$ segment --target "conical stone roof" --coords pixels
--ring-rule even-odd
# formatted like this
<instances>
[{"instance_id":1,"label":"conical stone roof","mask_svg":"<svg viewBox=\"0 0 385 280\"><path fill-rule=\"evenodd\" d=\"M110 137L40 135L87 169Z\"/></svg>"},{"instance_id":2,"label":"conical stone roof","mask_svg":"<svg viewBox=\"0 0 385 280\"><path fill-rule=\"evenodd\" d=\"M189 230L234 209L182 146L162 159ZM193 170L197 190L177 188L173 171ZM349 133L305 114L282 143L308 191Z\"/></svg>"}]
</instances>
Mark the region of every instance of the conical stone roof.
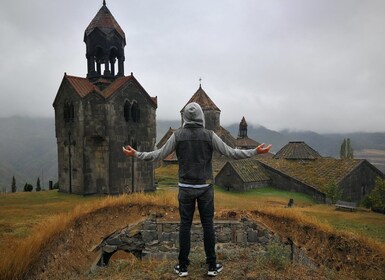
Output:
<instances>
[{"instance_id":1,"label":"conical stone roof","mask_svg":"<svg viewBox=\"0 0 385 280\"><path fill-rule=\"evenodd\" d=\"M184 107L188 104L192 102L194 102L198 103L201 107L203 111L213 110L214 111L221 111L210 98L202 88L201 85L200 85L198 89L186 104L182 109L181 112L183 111Z\"/></svg>"},{"instance_id":2,"label":"conical stone roof","mask_svg":"<svg viewBox=\"0 0 385 280\"><path fill-rule=\"evenodd\" d=\"M88 26L85 31L85 36L87 36L96 28L100 29L102 32L109 33L113 30L116 30L119 35L123 38L125 39L125 34L124 32L111 13L107 7L104 2L104 4L103 5Z\"/></svg>"}]
</instances>

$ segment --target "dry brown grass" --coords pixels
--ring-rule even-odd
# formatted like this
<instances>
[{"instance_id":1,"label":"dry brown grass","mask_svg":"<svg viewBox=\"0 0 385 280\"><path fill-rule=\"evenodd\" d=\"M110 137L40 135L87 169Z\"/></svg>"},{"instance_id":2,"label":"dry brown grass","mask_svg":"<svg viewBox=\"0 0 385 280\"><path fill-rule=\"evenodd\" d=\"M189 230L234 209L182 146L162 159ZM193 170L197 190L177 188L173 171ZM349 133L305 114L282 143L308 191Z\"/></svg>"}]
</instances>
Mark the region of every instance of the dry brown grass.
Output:
<instances>
[{"instance_id":1,"label":"dry brown grass","mask_svg":"<svg viewBox=\"0 0 385 280\"><path fill-rule=\"evenodd\" d=\"M167 206L176 206L177 202L174 194L166 193L160 196L152 194L135 193L130 195L111 196L95 201L76 206L72 212L55 215L49 218L38 225L34 230L32 234L22 241L14 248L6 253L7 257L0 262L0 279L8 280L9 279L22 279L28 271L40 257L40 253L43 247L47 246L54 238L66 230L78 219L88 214L104 208L113 207L117 207L130 204L152 206L150 205Z\"/></svg>"}]
</instances>

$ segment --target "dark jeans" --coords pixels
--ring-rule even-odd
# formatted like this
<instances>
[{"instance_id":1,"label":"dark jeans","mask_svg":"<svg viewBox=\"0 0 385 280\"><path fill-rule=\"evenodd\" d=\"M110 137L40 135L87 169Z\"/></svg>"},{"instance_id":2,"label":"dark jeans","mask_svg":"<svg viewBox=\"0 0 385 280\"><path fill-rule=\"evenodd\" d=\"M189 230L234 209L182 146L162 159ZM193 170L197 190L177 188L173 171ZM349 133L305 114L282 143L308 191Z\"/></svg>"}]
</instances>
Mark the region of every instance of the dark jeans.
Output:
<instances>
[{"instance_id":1,"label":"dark jeans","mask_svg":"<svg viewBox=\"0 0 385 280\"><path fill-rule=\"evenodd\" d=\"M179 187L178 201L179 201L180 224L179 241L180 250L179 255L179 265L189 265L189 261L188 257L190 252L191 234L191 229L195 208L195 204L197 203L204 235L204 246L206 257L206 264L216 264L215 241L215 234L213 221L214 213L214 193L213 186L210 186L202 188L195 188Z\"/></svg>"}]
</instances>

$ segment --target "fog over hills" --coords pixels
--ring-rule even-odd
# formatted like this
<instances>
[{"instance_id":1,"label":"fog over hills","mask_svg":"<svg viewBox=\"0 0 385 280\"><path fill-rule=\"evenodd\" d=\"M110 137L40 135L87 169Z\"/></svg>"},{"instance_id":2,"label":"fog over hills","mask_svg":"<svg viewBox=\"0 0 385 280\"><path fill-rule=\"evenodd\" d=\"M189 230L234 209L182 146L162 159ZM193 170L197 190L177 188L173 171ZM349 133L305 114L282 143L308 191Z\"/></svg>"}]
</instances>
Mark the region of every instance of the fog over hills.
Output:
<instances>
[{"instance_id":1,"label":"fog over hills","mask_svg":"<svg viewBox=\"0 0 385 280\"><path fill-rule=\"evenodd\" d=\"M7 117L9 118L0 118L0 191L4 188L10 189L13 175L15 177L18 190L22 190L26 182L30 183L35 186L38 177L40 177L42 187L48 188L48 180L57 181L57 164L56 141L54 127L54 118L49 118Z\"/></svg>"},{"instance_id":2,"label":"fog over hills","mask_svg":"<svg viewBox=\"0 0 385 280\"><path fill-rule=\"evenodd\" d=\"M0 192L5 189L10 190L12 180L12 176L15 176L18 189L20 192L26 182L30 183L35 186L38 177L40 177L42 187L48 188L48 180L57 181L57 157L54 118L31 118L30 117L14 117L0 118ZM290 141L304 141L324 156L329 156L338 157L340 146L344 138L350 138L354 149L360 157L369 157L374 159L374 164L384 172L385 170L385 153L377 153L371 157L373 150L378 150L385 151L385 133L357 133L335 134L321 134L310 131L290 131L286 130L278 131L274 131L260 125L248 125L248 136L256 141L273 144L273 152L276 152ZM157 142L162 138L164 134L170 127L177 128L180 126L180 120L157 120ZM233 124L224 127L229 130L235 138L238 134L239 124Z\"/></svg>"},{"instance_id":3,"label":"fog over hills","mask_svg":"<svg viewBox=\"0 0 385 280\"><path fill-rule=\"evenodd\" d=\"M272 143L273 145L273 152L276 152L290 141L303 141L316 150L323 156L339 157L340 147L344 139L349 138L351 139L352 146L354 150L372 149L385 150L385 132L373 133L360 132L354 133L347 133L321 134L311 131L296 131L282 130L278 132L270 130L262 126L258 126L248 125L248 136L253 139L259 142ZM233 124L226 127L235 137L238 134L239 124Z\"/></svg>"}]
</instances>

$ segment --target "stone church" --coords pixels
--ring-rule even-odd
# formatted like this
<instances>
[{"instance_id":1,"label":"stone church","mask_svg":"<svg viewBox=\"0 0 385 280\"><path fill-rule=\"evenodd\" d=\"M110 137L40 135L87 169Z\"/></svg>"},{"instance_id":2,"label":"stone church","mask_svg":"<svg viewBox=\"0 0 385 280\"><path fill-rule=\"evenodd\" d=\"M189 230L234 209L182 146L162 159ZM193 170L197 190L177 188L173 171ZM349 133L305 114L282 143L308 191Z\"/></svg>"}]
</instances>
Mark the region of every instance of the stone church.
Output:
<instances>
[{"instance_id":1,"label":"stone church","mask_svg":"<svg viewBox=\"0 0 385 280\"><path fill-rule=\"evenodd\" d=\"M156 139L156 120L157 98L149 95L132 73L126 77L124 73L124 48L126 44L125 34L103 1L103 5L83 33L86 46L87 77L78 77L69 75L65 73L53 104L55 112L55 121L58 157L58 172L60 191L82 195L97 194L115 194L155 190L153 163L139 161L124 156L122 152L122 146L129 144L138 150L153 150Z\"/></svg>"}]
</instances>

